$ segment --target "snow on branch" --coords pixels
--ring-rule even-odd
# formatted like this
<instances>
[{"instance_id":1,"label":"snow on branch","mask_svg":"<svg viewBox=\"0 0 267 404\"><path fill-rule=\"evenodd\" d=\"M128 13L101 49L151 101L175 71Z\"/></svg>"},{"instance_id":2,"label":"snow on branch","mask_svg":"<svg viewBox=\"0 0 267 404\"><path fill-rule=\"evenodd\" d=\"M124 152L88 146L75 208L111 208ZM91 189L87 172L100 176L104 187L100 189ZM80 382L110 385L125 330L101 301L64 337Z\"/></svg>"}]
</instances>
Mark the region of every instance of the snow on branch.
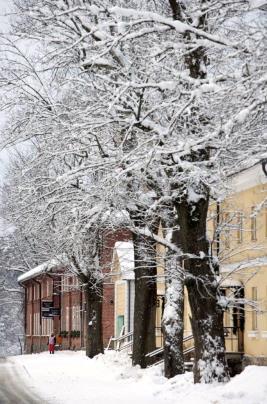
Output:
<instances>
[{"instance_id":1,"label":"snow on branch","mask_svg":"<svg viewBox=\"0 0 267 404\"><path fill-rule=\"evenodd\" d=\"M110 13L121 17L142 18L145 23L149 22L153 22L167 26L182 34L191 33L206 39L212 43L233 48L239 48L238 44L229 41L225 38L212 34L206 32L202 30L189 25L180 21L175 21L169 18L162 17L158 14L153 12L149 12L142 10L137 10L115 6L109 9Z\"/></svg>"}]
</instances>

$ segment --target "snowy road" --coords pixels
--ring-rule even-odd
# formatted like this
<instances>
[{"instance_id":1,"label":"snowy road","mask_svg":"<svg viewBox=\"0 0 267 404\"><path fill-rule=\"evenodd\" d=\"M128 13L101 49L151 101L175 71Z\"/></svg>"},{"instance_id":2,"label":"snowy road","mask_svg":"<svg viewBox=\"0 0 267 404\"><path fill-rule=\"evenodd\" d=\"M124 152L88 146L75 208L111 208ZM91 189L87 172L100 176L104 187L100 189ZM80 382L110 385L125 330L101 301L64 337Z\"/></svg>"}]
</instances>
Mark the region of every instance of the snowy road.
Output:
<instances>
[{"instance_id":1,"label":"snowy road","mask_svg":"<svg viewBox=\"0 0 267 404\"><path fill-rule=\"evenodd\" d=\"M36 396L35 394L27 390L24 386L22 379L20 377L15 364L4 358L0 358L0 404L30 404L43 403L44 401Z\"/></svg>"}]
</instances>

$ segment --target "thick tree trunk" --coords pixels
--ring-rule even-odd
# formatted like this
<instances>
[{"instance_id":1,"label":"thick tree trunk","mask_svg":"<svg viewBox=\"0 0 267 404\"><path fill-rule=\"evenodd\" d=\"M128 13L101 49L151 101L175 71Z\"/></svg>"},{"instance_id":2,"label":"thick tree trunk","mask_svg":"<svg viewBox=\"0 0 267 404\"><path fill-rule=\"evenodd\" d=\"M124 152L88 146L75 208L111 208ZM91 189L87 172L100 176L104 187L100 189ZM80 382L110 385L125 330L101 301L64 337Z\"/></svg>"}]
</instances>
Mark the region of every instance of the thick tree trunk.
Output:
<instances>
[{"instance_id":1,"label":"thick tree trunk","mask_svg":"<svg viewBox=\"0 0 267 404\"><path fill-rule=\"evenodd\" d=\"M140 365L143 369L149 364L145 355L155 349L155 330L156 308L157 293L156 280L157 269L156 266L156 245L154 241L146 237L134 234L133 239L134 247L135 269L135 293L134 318L133 356L132 357L133 365Z\"/></svg>"},{"instance_id":2,"label":"thick tree trunk","mask_svg":"<svg viewBox=\"0 0 267 404\"><path fill-rule=\"evenodd\" d=\"M187 183L182 190L182 183L180 186L183 196L176 204L180 229L180 245L185 256L184 265L186 272L186 282L192 315L191 323L195 342L195 353L194 382L211 382L214 380L223 381L229 378L225 360L224 349L223 314L218 302L218 296L219 292L216 283L216 278L212 260L209 254L209 248L206 236L206 224L209 199L208 190L196 181L195 189L192 189L192 200L190 200L190 190ZM185 56L185 65L189 70L190 76L194 79L205 79L207 69L202 68L208 64L206 48L198 46ZM188 128L195 135L200 131L199 136L203 136L202 129L210 120L195 104L191 111L191 121ZM196 151L191 150L184 160L199 162L209 160L209 152L208 148ZM176 0L168 0L175 19L184 20L182 8L186 8L186 3ZM208 14L204 10L208 10L207 0L201 0L198 5L203 8L202 14L198 20L197 28L208 31L207 18ZM191 34L185 33L184 37L190 41ZM197 187L204 188L199 191ZM199 192L199 198L196 197Z\"/></svg>"},{"instance_id":3,"label":"thick tree trunk","mask_svg":"<svg viewBox=\"0 0 267 404\"><path fill-rule=\"evenodd\" d=\"M187 287L192 317L191 322L195 345L194 383L202 382L209 383L215 381L221 382L228 380L228 372L225 359L223 319L222 309L218 306L217 291L215 284L216 280L209 273L209 265L205 263L196 263L195 261L194 266L199 271L207 274L204 277L197 279L195 270L191 274L196 278L190 281Z\"/></svg>"},{"instance_id":4,"label":"thick tree trunk","mask_svg":"<svg viewBox=\"0 0 267 404\"><path fill-rule=\"evenodd\" d=\"M200 195L198 200L191 201L185 198L176 204L180 229L180 242L184 256L184 260L185 274L190 306L192 314L191 322L195 345L195 354L194 379L195 383L202 382L208 383L214 381L227 381L229 377L225 359L223 319L223 313L221 308L218 303L218 297L219 291L216 280L216 275L213 266L212 258L209 255L209 246L206 237L206 227L207 213L209 201L208 194L204 197Z\"/></svg>"},{"instance_id":5,"label":"thick tree trunk","mask_svg":"<svg viewBox=\"0 0 267 404\"><path fill-rule=\"evenodd\" d=\"M184 373L183 343L184 323L184 287L183 274L179 267L179 263L174 259L176 265L167 272L167 278L166 303L164 311L162 326L163 326L164 338L164 355L165 377L171 378L179 374Z\"/></svg>"},{"instance_id":6,"label":"thick tree trunk","mask_svg":"<svg viewBox=\"0 0 267 404\"><path fill-rule=\"evenodd\" d=\"M87 329L86 342L86 354L90 359L103 352L102 324L102 285L97 288L87 285L85 290L86 304L86 325Z\"/></svg>"},{"instance_id":7,"label":"thick tree trunk","mask_svg":"<svg viewBox=\"0 0 267 404\"><path fill-rule=\"evenodd\" d=\"M162 323L164 338L164 361L165 377L170 378L180 374L184 373L183 338L184 330L184 271L181 265L181 257L172 251L168 250L166 254L165 266L166 282L166 301ZM175 228L175 224L173 222L166 224L166 227L173 227L172 238L172 242L179 248L179 230ZM173 215L171 210L168 214L170 219Z\"/></svg>"}]
</instances>

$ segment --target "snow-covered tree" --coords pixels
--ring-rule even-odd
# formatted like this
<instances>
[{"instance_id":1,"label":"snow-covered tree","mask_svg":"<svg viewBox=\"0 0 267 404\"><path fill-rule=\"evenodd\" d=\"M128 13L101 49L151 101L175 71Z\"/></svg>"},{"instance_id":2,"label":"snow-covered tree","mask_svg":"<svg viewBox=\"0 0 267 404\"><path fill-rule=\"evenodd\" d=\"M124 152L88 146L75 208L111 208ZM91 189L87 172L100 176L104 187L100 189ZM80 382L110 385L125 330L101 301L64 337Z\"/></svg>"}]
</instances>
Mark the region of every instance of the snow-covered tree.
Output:
<instances>
[{"instance_id":1,"label":"snow-covered tree","mask_svg":"<svg viewBox=\"0 0 267 404\"><path fill-rule=\"evenodd\" d=\"M52 82L56 79L69 90L65 92L65 104L59 96L59 86L49 93L49 100L42 94L47 87L40 83L41 95L37 95L38 106L42 108L42 120L34 119L36 132L29 126L29 138L34 137L41 121L46 130L41 132L44 144L40 150L55 149L55 137L70 148L68 153L59 153L70 169L61 176L57 190L73 181L78 181L83 175L88 178L96 171L106 187L100 199L109 203L118 210L126 209L136 231L136 258L144 262L142 247L145 237L155 241L155 224L150 218L163 216L167 206L171 206L168 212L176 211L179 236L175 245L169 243L176 256L172 261L178 263L177 270L184 269L183 278L188 291L192 315L192 326L195 342L195 361L194 376L196 382L222 381L228 378L225 366L222 310L219 304L219 287L216 281L215 262L210 254L206 231L206 222L210 196L218 198L224 177L245 161L259 155L266 141L262 132L262 118L266 104L263 11L249 11L249 2L224 2L219 0L201 1L133 1L125 2L73 0L42 1L22 0L16 2L20 14L14 28L17 38L27 38L42 44L42 70L50 75ZM28 139L25 133L14 125L12 132L13 142L22 137ZM69 163L67 156L81 156L81 150L85 153L78 167ZM177 293L168 293L174 298L166 308L168 314L173 305L178 308ZM176 274L170 281L171 288L179 284ZM80 96L74 102L73 93ZM34 117L38 111L34 102ZM147 262L142 266L143 272L148 266ZM36 99L36 90L30 97ZM25 111L21 111L21 117L25 117ZM114 196L114 189L120 192ZM136 282L139 276L136 270Z\"/></svg>"}]
</instances>

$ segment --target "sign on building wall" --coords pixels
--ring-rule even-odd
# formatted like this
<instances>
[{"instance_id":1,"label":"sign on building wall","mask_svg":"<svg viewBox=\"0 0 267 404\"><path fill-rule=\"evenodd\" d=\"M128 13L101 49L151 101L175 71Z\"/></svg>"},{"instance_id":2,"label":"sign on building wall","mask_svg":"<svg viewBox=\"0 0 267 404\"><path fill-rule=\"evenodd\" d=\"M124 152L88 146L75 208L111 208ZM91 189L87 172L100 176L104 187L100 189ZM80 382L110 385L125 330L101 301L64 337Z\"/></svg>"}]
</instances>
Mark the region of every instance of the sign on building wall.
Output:
<instances>
[{"instance_id":1,"label":"sign on building wall","mask_svg":"<svg viewBox=\"0 0 267 404\"><path fill-rule=\"evenodd\" d=\"M60 316L60 308L56 308L52 307L50 310L51 315L54 316Z\"/></svg>"},{"instance_id":2,"label":"sign on building wall","mask_svg":"<svg viewBox=\"0 0 267 404\"><path fill-rule=\"evenodd\" d=\"M53 307L53 301L43 300L42 301L42 312L49 311L50 308Z\"/></svg>"},{"instance_id":3,"label":"sign on building wall","mask_svg":"<svg viewBox=\"0 0 267 404\"><path fill-rule=\"evenodd\" d=\"M53 307L53 301L52 301L44 300L46 301L42 301L42 308L41 306L42 317L46 318L50 318L56 316L60 316L60 308L57 308Z\"/></svg>"}]
</instances>

